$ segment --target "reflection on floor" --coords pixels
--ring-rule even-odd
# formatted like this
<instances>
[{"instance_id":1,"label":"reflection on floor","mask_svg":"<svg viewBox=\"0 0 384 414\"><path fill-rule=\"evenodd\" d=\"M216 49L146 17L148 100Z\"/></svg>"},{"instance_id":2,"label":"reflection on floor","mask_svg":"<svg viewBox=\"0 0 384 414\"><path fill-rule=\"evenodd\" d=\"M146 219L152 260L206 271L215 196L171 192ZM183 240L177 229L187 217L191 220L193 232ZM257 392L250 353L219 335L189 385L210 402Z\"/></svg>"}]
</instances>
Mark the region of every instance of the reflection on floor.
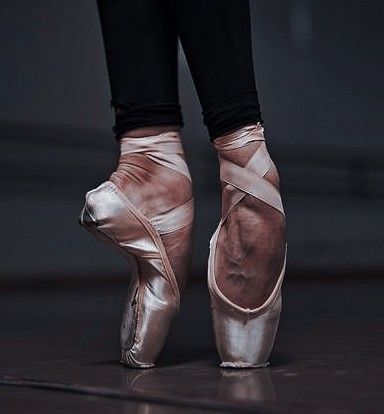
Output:
<instances>
[{"instance_id":1,"label":"reflection on floor","mask_svg":"<svg viewBox=\"0 0 384 414\"><path fill-rule=\"evenodd\" d=\"M0 403L3 412L11 413L112 412L157 414L223 412L290 413L379 412L383 407L382 359L383 329L382 307L383 299L383 282L378 280L358 281L344 280L339 282L299 281L287 281L284 288L284 310L270 368L254 370L225 370L217 367L217 358L214 349L207 291L201 284L190 284L184 297L181 311L173 326L157 368L146 370L127 369L119 365L119 349L118 336L120 313L123 304L125 286L118 282L95 286L32 285L22 288L3 288L0 303L1 324L0 337L2 346L0 382L1 386Z\"/></svg>"}]
</instances>

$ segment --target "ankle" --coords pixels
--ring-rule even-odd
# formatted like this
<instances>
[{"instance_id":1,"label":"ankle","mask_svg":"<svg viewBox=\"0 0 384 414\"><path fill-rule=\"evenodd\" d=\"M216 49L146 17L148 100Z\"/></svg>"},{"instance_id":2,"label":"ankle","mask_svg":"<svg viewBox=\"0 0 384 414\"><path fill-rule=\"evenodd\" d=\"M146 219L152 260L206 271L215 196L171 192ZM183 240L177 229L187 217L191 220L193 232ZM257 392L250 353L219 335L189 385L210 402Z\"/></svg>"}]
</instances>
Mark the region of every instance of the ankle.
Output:
<instances>
[{"instance_id":1,"label":"ankle","mask_svg":"<svg viewBox=\"0 0 384 414\"><path fill-rule=\"evenodd\" d=\"M178 131L178 126L154 127L142 128L128 132L121 138L119 163L116 170L110 177L110 181L114 183L119 189L125 193L133 204L149 217L154 214L165 212L192 199L192 185L182 149L180 135Z\"/></svg>"},{"instance_id":2,"label":"ankle","mask_svg":"<svg viewBox=\"0 0 384 414\"><path fill-rule=\"evenodd\" d=\"M224 168L225 162L228 161L241 167L245 167L257 150L262 146L264 146L263 150L268 154L269 162L269 168L264 177L268 181L278 189L279 189L279 175L275 164L269 156L266 146L264 135L264 129L260 123L257 124L249 125L221 136L215 139L214 144L218 156L220 167L220 172ZM240 144L243 139L247 141L245 145Z\"/></svg>"}]
</instances>

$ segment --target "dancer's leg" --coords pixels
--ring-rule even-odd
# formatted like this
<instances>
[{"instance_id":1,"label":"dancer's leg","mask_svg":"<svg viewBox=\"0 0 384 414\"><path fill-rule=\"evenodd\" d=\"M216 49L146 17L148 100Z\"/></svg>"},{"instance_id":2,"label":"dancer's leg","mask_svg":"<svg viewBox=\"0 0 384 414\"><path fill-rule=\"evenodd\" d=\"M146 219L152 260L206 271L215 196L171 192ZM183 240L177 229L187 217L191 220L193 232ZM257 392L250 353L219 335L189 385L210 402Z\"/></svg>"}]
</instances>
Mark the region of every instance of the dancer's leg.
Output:
<instances>
[{"instance_id":1,"label":"dancer's leg","mask_svg":"<svg viewBox=\"0 0 384 414\"><path fill-rule=\"evenodd\" d=\"M116 111L116 120L115 129L116 137L120 138L124 132L141 127L165 125L182 125L182 117L178 97L177 68L177 35L168 7L168 2L164 0L98 0L98 7L104 43L112 97L112 104Z\"/></svg>"},{"instance_id":2,"label":"dancer's leg","mask_svg":"<svg viewBox=\"0 0 384 414\"><path fill-rule=\"evenodd\" d=\"M173 0L174 18L189 65L203 110L204 120L208 128L212 140L245 126L262 122L255 81L252 52L250 11L248 0ZM217 269L216 276L219 287L226 296L241 306L250 308L258 306L264 302L273 289L283 264L285 249L285 221L283 215L255 197L246 195L228 215L219 236L216 262ZM251 141L246 146L223 152L218 149L219 158L224 158L243 167L262 142ZM278 189L279 179L275 164L271 166L264 178ZM223 192L223 206L227 203L229 195ZM236 133L232 139L236 140Z\"/></svg>"},{"instance_id":3,"label":"dancer's leg","mask_svg":"<svg viewBox=\"0 0 384 414\"><path fill-rule=\"evenodd\" d=\"M121 331L122 361L125 365L146 368L152 366L163 345L170 323L179 305L180 292L184 286L190 258L193 205L191 180L183 151L179 132L182 122L177 93L177 38L165 3L161 0L99 0L98 4L104 39L112 94L112 103L116 111L115 132L120 144L120 155L118 167L108 180L97 188L87 193L85 205L81 215L81 223L89 229L107 239L127 254L133 264L133 274L126 304Z\"/></svg>"},{"instance_id":4,"label":"dancer's leg","mask_svg":"<svg viewBox=\"0 0 384 414\"><path fill-rule=\"evenodd\" d=\"M222 134L247 124L261 122L261 117L255 81L252 54L250 20L248 0L172 0L173 14L178 32L194 81L203 111L204 120L212 139Z\"/></svg>"},{"instance_id":5,"label":"dancer's leg","mask_svg":"<svg viewBox=\"0 0 384 414\"><path fill-rule=\"evenodd\" d=\"M279 317L281 304L280 287L285 268L286 246L284 213L279 193L279 178L275 165L271 159L265 145L260 111L255 83L252 54L250 16L248 0L173 0L174 17L202 106L204 119L219 157L222 186L222 219L211 241L211 253L209 263L209 279L217 347L224 366L234 367L265 366L273 343Z\"/></svg>"},{"instance_id":6,"label":"dancer's leg","mask_svg":"<svg viewBox=\"0 0 384 414\"><path fill-rule=\"evenodd\" d=\"M122 148L130 139L147 137L173 131L178 131L183 124L178 97L177 62L177 36L167 3L163 0L98 0L98 5L108 66L112 97L112 104L116 111L116 122L114 130ZM130 194L130 200L146 214L152 215L166 211L191 199L191 182L186 177L169 170L164 174L157 163L143 154L121 154L117 170L109 179L126 193ZM170 259L177 268L175 273L183 281L186 269L180 270L180 261L184 262L186 255L170 255ZM164 234L164 243L168 241ZM170 250L175 247L167 246Z\"/></svg>"}]
</instances>

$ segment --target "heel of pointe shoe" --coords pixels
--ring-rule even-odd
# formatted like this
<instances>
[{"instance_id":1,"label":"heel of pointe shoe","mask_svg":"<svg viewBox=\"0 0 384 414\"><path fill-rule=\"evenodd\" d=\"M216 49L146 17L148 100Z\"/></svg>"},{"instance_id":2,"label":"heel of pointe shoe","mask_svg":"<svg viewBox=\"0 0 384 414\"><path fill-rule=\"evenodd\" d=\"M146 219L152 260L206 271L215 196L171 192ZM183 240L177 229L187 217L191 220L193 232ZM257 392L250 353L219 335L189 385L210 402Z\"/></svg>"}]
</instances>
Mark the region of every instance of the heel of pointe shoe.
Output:
<instances>
[{"instance_id":1,"label":"heel of pointe shoe","mask_svg":"<svg viewBox=\"0 0 384 414\"><path fill-rule=\"evenodd\" d=\"M175 277L171 268L159 235L149 221L133 206L122 192L112 183L108 181L86 194L86 201L81 213L79 221L81 225L106 242L111 243L123 253L131 264L132 270L132 276L128 291L121 329L121 344L122 348L121 363L127 366L138 368L148 368L153 367L156 359L164 343L172 319L179 307L179 293Z\"/></svg>"},{"instance_id":2,"label":"heel of pointe shoe","mask_svg":"<svg viewBox=\"0 0 384 414\"><path fill-rule=\"evenodd\" d=\"M269 365L268 359L272 349L274 342L279 320L281 308L281 294L268 310L258 315L253 315L245 309L242 311L228 307L222 303L216 297L212 297L212 308L216 345L221 361L220 366L226 368L254 368L265 367Z\"/></svg>"}]
</instances>

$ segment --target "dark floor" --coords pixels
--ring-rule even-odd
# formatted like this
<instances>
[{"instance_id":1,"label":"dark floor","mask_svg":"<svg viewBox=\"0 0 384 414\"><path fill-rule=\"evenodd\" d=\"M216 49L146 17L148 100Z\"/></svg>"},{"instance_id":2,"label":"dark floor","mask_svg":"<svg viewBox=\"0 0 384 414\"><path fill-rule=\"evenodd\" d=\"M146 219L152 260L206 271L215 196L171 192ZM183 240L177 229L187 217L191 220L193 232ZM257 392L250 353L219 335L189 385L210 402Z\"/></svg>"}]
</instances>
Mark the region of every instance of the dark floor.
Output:
<instances>
[{"instance_id":1,"label":"dark floor","mask_svg":"<svg viewBox=\"0 0 384 414\"><path fill-rule=\"evenodd\" d=\"M147 413L184 413L188 414L214 412L296 413L383 412L383 309L384 283L378 280L328 282L287 280L284 289L284 311L270 369L246 370L224 370L217 367L217 358L214 351L207 292L204 286L195 283L190 285L183 300L182 309L173 327L157 368L149 370L127 369L119 365L119 324L125 286L115 281L109 284L68 286L36 284L19 288L5 286L1 292L0 310L1 320L0 338L1 342L0 411L8 413Z\"/></svg>"}]
</instances>

